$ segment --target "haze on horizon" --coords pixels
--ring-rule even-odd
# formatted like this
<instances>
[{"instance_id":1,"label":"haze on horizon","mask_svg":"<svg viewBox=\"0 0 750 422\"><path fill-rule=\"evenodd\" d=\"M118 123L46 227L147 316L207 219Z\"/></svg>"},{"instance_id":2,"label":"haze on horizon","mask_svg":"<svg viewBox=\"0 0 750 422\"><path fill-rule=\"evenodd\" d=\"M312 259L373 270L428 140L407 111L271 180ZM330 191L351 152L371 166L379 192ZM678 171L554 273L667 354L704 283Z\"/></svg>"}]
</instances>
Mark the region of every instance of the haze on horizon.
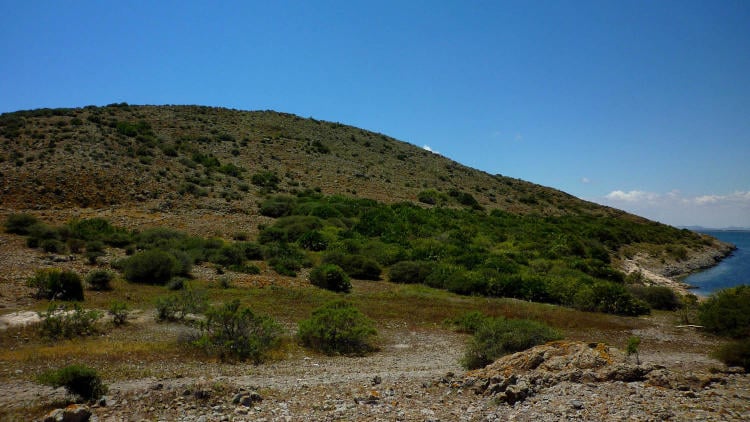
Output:
<instances>
[{"instance_id":1,"label":"haze on horizon","mask_svg":"<svg viewBox=\"0 0 750 422\"><path fill-rule=\"evenodd\" d=\"M522 1L305 2L299 1L219 3L205 1L61 2L35 1L6 3L0 21L0 112L47 107L76 107L125 101L132 104L197 104L250 110L269 109L340 122L384 133L485 171L527 180L676 226L750 227L750 21L750 1L636 0L625 2L595 1L526 2Z\"/></svg>"}]
</instances>

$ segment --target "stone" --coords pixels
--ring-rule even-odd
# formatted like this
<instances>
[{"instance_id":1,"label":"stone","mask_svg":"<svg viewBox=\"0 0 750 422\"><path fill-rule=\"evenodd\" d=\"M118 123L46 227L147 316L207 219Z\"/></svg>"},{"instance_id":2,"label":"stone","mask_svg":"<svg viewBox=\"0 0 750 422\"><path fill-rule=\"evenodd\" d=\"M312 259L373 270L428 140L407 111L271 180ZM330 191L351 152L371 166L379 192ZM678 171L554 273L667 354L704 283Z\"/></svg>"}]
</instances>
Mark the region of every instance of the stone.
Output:
<instances>
[{"instance_id":1,"label":"stone","mask_svg":"<svg viewBox=\"0 0 750 422\"><path fill-rule=\"evenodd\" d=\"M88 407L89 406L74 404L72 404L63 409L55 409L44 416L43 421L46 422L86 422L90 420L92 413Z\"/></svg>"}]
</instances>

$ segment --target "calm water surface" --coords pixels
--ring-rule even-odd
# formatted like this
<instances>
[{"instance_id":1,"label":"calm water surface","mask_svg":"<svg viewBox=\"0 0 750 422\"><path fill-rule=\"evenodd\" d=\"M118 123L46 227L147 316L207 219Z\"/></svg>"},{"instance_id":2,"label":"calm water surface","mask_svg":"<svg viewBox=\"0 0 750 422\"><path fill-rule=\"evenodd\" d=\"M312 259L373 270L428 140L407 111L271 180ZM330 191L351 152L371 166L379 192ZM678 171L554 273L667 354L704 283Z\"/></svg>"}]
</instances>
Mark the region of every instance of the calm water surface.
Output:
<instances>
[{"instance_id":1,"label":"calm water surface","mask_svg":"<svg viewBox=\"0 0 750 422\"><path fill-rule=\"evenodd\" d=\"M750 285L750 231L704 231L702 232L715 237L723 241L732 243L736 245L738 249L729 257L724 260L718 265L714 267L687 277L684 281L689 284L698 287L692 291L696 294L706 296L717 290L744 284Z\"/></svg>"}]
</instances>

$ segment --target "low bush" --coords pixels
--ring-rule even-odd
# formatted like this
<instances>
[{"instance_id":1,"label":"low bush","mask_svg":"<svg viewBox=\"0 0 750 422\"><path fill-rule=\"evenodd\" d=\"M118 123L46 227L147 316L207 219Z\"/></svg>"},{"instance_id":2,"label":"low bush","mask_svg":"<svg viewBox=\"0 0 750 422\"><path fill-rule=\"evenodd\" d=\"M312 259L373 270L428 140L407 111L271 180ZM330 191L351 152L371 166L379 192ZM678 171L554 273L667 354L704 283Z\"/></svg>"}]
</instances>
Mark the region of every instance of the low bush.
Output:
<instances>
[{"instance_id":1,"label":"low bush","mask_svg":"<svg viewBox=\"0 0 750 422\"><path fill-rule=\"evenodd\" d=\"M635 316L651 313L648 304L632 296L623 285L611 282L598 280L590 285L583 285L579 287L574 299L574 307L580 310L601 312L629 316Z\"/></svg>"},{"instance_id":2,"label":"low bush","mask_svg":"<svg viewBox=\"0 0 750 422\"><path fill-rule=\"evenodd\" d=\"M163 285L169 281L172 277L178 274L179 264L176 258L170 253L157 249L150 250L138 253L124 260L122 264L125 279L131 282Z\"/></svg>"},{"instance_id":3,"label":"low bush","mask_svg":"<svg viewBox=\"0 0 750 422\"><path fill-rule=\"evenodd\" d=\"M721 347L714 353L714 357L725 363L728 366L738 366L743 367L746 372L750 371L750 338L740 339L726 344Z\"/></svg>"},{"instance_id":4,"label":"low bush","mask_svg":"<svg viewBox=\"0 0 750 422\"><path fill-rule=\"evenodd\" d=\"M368 280L379 280L382 270L379 264L374 260L364 256L355 254L349 254L338 252L332 252L327 254L323 258L323 262L329 264L335 264L342 268L349 276L355 279Z\"/></svg>"},{"instance_id":5,"label":"low bush","mask_svg":"<svg viewBox=\"0 0 750 422\"><path fill-rule=\"evenodd\" d=\"M326 304L314 310L311 317L299 323L298 336L303 345L326 354L363 355L375 349L374 340L377 334L373 321L360 312L353 304L345 301L337 300Z\"/></svg>"},{"instance_id":6,"label":"low bush","mask_svg":"<svg viewBox=\"0 0 750 422\"><path fill-rule=\"evenodd\" d=\"M78 396L82 399L88 401L92 401L97 399L104 395L108 390L95 369L82 365L70 365L59 369L47 371L39 375L37 379L40 383L54 387L64 387L71 394Z\"/></svg>"},{"instance_id":7,"label":"low bush","mask_svg":"<svg viewBox=\"0 0 750 422\"><path fill-rule=\"evenodd\" d=\"M310 262L305 255L304 252L297 248L294 244L290 244L282 242L274 242L264 245L263 254L269 265L279 274L294 277L301 268L309 266Z\"/></svg>"},{"instance_id":8,"label":"low bush","mask_svg":"<svg viewBox=\"0 0 750 422\"><path fill-rule=\"evenodd\" d=\"M67 247L65 243L57 239L45 239L40 241L39 246L44 252L54 254L62 254L67 252Z\"/></svg>"},{"instance_id":9,"label":"low bush","mask_svg":"<svg viewBox=\"0 0 750 422\"><path fill-rule=\"evenodd\" d=\"M91 310L85 310L76 303L70 311L65 304L59 307L54 304L50 304L47 311L39 314L41 319L39 327L41 336L49 339L72 338L94 334L97 332L96 323L100 317L99 312Z\"/></svg>"},{"instance_id":10,"label":"low bush","mask_svg":"<svg viewBox=\"0 0 750 422\"><path fill-rule=\"evenodd\" d=\"M113 324L116 326L121 326L125 324L127 320L129 314L127 304L123 302L119 301L113 301L110 305L108 310L108 314L113 317Z\"/></svg>"},{"instance_id":11,"label":"low bush","mask_svg":"<svg viewBox=\"0 0 750 422\"><path fill-rule=\"evenodd\" d=\"M646 302L653 309L673 311L678 309L681 307L681 303L680 299L671 288L660 286L640 286L635 285L631 286L628 286L628 291L636 298Z\"/></svg>"},{"instance_id":12,"label":"low bush","mask_svg":"<svg viewBox=\"0 0 750 422\"><path fill-rule=\"evenodd\" d=\"M35 297L41 299L71 300L78 301L84 300L84 295L81 277L76 273L68 270L52 269L43 269L37 271L34 277L30 278L27 282L28 286L36 290Z\"/></svg>"},{"instance_id":13,"label":"low bush","mask_svg":"<svg viewBox=\"0 0 750 422\"><path fill-rule=\"evenodd\" d=\"M241 307L238 299L221 306L211 308L205 313L206 319L201 324L202 336L194 343L212 354L216 354L223 360L249 360L257 364L264 360L268 352L278 345L283 330L279 324L269 317L255 315L250 309Z\"/></svg>"},{"instance_id":14,"label":"low bush","mask_svg":"<svg viewBox=\"0 0 750 422\"><path fill-rule=\"evenodd\" d=\"M713 294L704 302L699 306L698 316L700 323L705 326L707 330L716 334L737 338L746 337L750 337L750 286L746 285L725 289L719 291Z\"/></svg>"},{"instance_id":15,"label":"low bush","mask_svg":"<svg viewBox=\"0 0 750 422\"><path fill-rule=\"evenodd\" d=\"M488 318L476 328L474 335L461 362L468 369L474 369L482 367L505 355L521 351L546 342L562 338L561 334L556 330L540 322L522 319L507 319L499 317L497 318Z\"/></svg>"},{"instance_id":16,"label":"low bush","mask_svg":"<svg viewBox=\"0 0 750 422\"><path fill-rule=\"evenodd\" d=\"M114 278L114 274L107 270L93 270L87 274L85 280L87 284L91 290L102 291L107 291L112 289L110 283Z\"/></svg>"},{"instance_id":17,"label":"low bush","mask_svg":"<svg viewBox=\"0 0 750 422\"><path fill-rule=\"evenodd\" d=\"M410 284L419 283L424 283L431 272L434 264L426 261L401 261L391 266L389 272L389 280L398 283L406 283Z\"/></svg>"},{"instance_id":18,"label":"low bush","mask_svg":"<svg viewBox=\"0 0 750 422\"><path fill-rule=\"evenodd\" d=\"M25 235L29 234L29 228L39 222L37 218L30 214L10 214L7 218L4 224L6 232L12 234Z\"/></svg>"},{"instance_id":19,"label":"low bush","mask_svg":"<svg viewBox=\"0 0 750 422\"><path fill-rule=\"evenodd\" d=\"M336 292L342 292L347 293L351 291L352 286L348 276L340 267L334 264L324 264L314 268L310 274L310 283L316 286Z\"/></svg>"},{"instance_id":20,"label":"low bush","mask_svg":"<svg viewBox=\"0 0 750 422\"><path fill-rule=\"evenodd\" d=\"M188 314L198 314L204 312L208 306L206 292L202 290L194 289L189 286L175 294L167 296L160 297L156 299L157 321L183 321Z\"/></svg>"},{"instance_id":21,"label":"low bush","mask_svg":"<svg viewBox=\"0 0 750 422\"><path fill-rule=\"evenodd\" d=\"M300 246L304 249L312 251L322 251L327 249L328 245L326 240L324 236L318 230L314 230L306 233L299 237L297 241Z\"/></svg>"},{"instance_id":22,"label":"low bush","mask_svg":"<svg viewBox=\"0 0 750 422\"><path fill-rule=\"evenodd\" d=\"M295 201L294 197L277 195L267 199L260 204L260 214L266 216L275 218L290 215L295 205Z\"/></svg>"}]
</instances>

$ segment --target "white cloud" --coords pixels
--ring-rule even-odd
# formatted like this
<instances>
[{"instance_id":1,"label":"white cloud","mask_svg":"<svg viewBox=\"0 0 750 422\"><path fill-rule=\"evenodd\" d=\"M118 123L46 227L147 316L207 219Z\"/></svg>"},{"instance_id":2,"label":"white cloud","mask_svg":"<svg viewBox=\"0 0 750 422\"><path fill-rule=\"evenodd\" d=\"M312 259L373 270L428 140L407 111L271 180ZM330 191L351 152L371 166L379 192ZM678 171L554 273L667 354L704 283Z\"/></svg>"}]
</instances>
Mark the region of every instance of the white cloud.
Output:
<instances>
[{"instance_id":1,"label":"white cloud","mask_svg":"<svg viewBox=\"0 0 750 422\"><path fill-rule=\"evenodd\" d=\"M633 190L626 192L619 190L615 190L606 195L605 198L613 201L634 202L651 201L655 200L659 198L658 194L642 191L637 190Z\"/></svg>"},{"instance_id":2,"label":"white cloud","mask_svg":"<svg viewBox=\"0 0 750 422\"><path fill-rule=\"evenodd\" d=\"M424 144L422 148L427 151L431 152L435 154L441 154L437 151L433 150L430 146Z\"/></svg>"},{"instance_id":3,"label":"white cloud","mask_svg":"<svg viewBox=\"0 0 750 422\"><path fill-rule=\"evenodd\" d=\"M737 191L727 195L705 195L693 198L693 202L698 205L717 204L740 203L750 204L750 191Z\"/></svg>"},{"instance_id":4,"label":"white cloud","mask_svg":"<svg viewBox=\"0 0 750 422\"><path fill-rule=\"evenodd\" d=\"M594 201L665 223L680 226L699 225L709 227L727 227L731 226L750 227L750 191L738 191L727 194L718 194L714 193L692 196L685 195L677 189L666 193L657 193L638 190L615 190Z\"/></svg>"},{"instance_id":5,"label":"white cloud","mask_svg":"<svg viewBox=\"0 0 750 422\"><path fill-rule=\"evenodd\" d=\"M582 181L580 182L584 184L588 184L592 181L587 177L582 177L580 181Z\"/></svg>"}]
</instances>

